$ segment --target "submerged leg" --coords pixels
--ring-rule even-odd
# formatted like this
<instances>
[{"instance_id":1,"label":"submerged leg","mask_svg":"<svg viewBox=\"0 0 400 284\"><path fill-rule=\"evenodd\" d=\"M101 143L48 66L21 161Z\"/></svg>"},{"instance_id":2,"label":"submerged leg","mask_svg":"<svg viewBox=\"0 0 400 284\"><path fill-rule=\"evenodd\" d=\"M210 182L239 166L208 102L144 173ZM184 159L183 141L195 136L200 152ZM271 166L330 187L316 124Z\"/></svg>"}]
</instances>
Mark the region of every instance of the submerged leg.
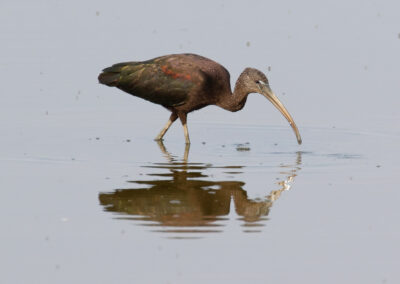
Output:
<instances>
[{"instance_id":1,"label":"submerged leg","mask_svg":"<svg viewBox=\"0 0 400 284\"><path fill-rule=\"evenodd\" d=\"M186 113L182 113L177 115L179 116L179 117L183 126L184 131L185 139L186 144L190 144L189 133L188 134L187 121L187 115Z\"/></svg>"},{"instance_id":2,"label":"submerged leg","mask_svg":"<svg viewBox=\"0 0 400 284\"><path fill-rule=\"evenodd\" d=\"M185 148L183 160L184 163L187 164L189 152L190 146L191 145L186 143L185 146Z\"/></svg>"},{"instance_id":3,"label":"submerged leg","mask_svg":"<svg viewBox=\"0 0 400 284\"><path fill-rule=\"evenodd\" d=\"M161 151L168 160L170 163L174 162L174 159L172 155L168 152L163 143L162 140L158 140L156 141Z\"/></svg>"},{"instance_id":4,"label":"submerged leg","mask_svg":"<svg viewBox=\"0 0 400 284\"><path fill-rule=\"evenodd\" d=\"M177 161L168 151L162 141L163 140L158 140L157 143L161 151L168 160L170 164ZM190 144L185 144L185 148L183 158L183 163L187 165L189 153L190 148Z\"/></svg>"},{"instance_id":5,"label":"submerged leg","mask_svg":"<svg viewBox=\"0 0 400 284\"><path fill-rule=\"evenodd\" d=\"M159 141L163 139L163 137L172 124L178 117L176 113L172 113L168 121L164 127L158 135L154 140L157 141Z\"/></svg>"}]
</instances>

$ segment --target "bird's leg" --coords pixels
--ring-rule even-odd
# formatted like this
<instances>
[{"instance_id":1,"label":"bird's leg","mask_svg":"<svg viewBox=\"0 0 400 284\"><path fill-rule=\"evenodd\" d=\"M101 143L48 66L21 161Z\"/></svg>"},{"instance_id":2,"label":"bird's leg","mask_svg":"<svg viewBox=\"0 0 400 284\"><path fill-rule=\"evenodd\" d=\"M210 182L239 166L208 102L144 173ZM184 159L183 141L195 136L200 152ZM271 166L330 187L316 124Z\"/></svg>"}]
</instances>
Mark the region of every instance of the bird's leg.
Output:
<instances>
[{"instance_id":1,"label":"bird's leg","mask_svg":"<svg viewBox=\"0 0 400 284\"><path fill-rule=\"evenodd\" d=\"M172 124L178 117L176 113L172 113L168 121L164 127L158 135L154 140L157 141L159 141L163 139L163 137Z\"/></svg>"},{"instance_id":2,"label":"bird's leg","mask_svg":"<svg viewBox=\"0 0 400 284\"><path fill-rule=\"evenodd\" d=\"M183 126L184 131L185 139L186 144L190 144L189 133L188 134L187 121L187 114L185 113L181 113L177 115L179 116L179 117Z\"/></svg>"}]
</instances>

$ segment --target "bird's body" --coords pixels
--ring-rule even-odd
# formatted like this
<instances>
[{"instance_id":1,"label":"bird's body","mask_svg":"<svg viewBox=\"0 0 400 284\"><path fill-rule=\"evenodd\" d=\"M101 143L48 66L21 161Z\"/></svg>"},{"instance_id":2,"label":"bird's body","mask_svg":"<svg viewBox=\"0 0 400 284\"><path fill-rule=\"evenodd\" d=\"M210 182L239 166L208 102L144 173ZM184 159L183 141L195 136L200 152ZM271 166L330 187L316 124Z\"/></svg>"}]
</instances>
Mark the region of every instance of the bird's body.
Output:
<instances>
[{"instance_id":1,"label":"bird's body","mask_svg":"<svg viewBox=\"0 0 400 284\"><path fill-rule=\"evenodd\" d=\"M130 94L163 106L172 112L170 119L167 124L155 140L161 140L165 133L173 122L179 117L184 127L186 142L190 144L186 122L187 113L197 110L209 105L216 105L230 111L237 111L243 108L249 93L258 92L263 94L270 92L274 98L267 97L286 116L296 133L299 143L302 143L297 128L287 111L271 91L266 76L261 72L252 68L246 68L238 79L233 94L231 90L229 72L221 65L207 58L193 54L175 54L158 57L150 60L139 62L127 62L115 64L110 67L104 69L98 78L100 83L110 86L114 86ZM278 100L279 107L276 103Z\"/></svg>"},{"instance_id":2,"label":"bird's body","mask_svg":"<svg viewBox=\"0 0 400 284\"><path fill-rule=\"evenodd\" d=\"M187 113L199 109L208 105L217 104L221 93L227 94L231 94L230 77L229 72L221 65L209 59L193 54L179 54L175 55L169 55L142 62L129 62L116 64L111 67L105 69L99 77L100 82L111 86L115 86L126 92L163 106L173 111L177 112L181 111Z\"/></svg>"}]
</instances>

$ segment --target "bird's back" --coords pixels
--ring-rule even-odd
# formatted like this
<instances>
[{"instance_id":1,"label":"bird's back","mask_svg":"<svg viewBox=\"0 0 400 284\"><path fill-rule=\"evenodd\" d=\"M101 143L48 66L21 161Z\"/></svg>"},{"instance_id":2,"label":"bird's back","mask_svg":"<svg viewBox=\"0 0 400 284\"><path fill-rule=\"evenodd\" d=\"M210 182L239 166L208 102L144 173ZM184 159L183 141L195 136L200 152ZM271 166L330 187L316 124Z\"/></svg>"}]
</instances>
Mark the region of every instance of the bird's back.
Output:
<instances>
[{"instance_id":1,"label":"bird's back","mask_svg":"<svg viewBox=\"0 0 400 284\"><path fill-rule=\"evenodd\" d=\"M193 54L175 54L155 58L147 61L137 62L129 62L119 63L104 69L98 78L100 83L110 86L114 86L131 94L161 105L168 107L178 106L184 104L191 99L190 95L195 93L201 96L212 96L213 89L230 89L229 80L229 73L223 66L209 59Z\"/></svg>"}]
</instances>

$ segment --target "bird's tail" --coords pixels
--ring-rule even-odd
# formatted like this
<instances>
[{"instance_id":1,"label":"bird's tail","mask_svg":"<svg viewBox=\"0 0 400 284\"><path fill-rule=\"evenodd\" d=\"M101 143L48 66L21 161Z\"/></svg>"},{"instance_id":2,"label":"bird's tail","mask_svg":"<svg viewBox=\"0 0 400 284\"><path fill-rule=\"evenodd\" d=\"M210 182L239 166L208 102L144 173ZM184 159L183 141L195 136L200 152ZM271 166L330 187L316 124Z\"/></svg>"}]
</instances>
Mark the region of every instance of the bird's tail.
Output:
<instances>
[{"instance_id":1,"label":"bird's tail","mask_svg":"<svg viewBox=\"0 0 400 284\"><path fill-rule=\"evenodd\" d=\"M117 86L119 81L121 77L121 74L122 70L131 62L125 62L123 63L119 63L107 68L103 69L103 71L98 77L99 82L108 86Z\"/></svg>"},{"instance_id":2,"label":"bird's tail","mask_svg":"<svg viewBox=\"0 0 400 284\"><path fill-rule=\"evenodd\" d=\"M116 86L118 83L120 76L120 74L118 73L114 73L102 72L98 77L99 82L108 86Z\"/></svg>"}]
</instances>

